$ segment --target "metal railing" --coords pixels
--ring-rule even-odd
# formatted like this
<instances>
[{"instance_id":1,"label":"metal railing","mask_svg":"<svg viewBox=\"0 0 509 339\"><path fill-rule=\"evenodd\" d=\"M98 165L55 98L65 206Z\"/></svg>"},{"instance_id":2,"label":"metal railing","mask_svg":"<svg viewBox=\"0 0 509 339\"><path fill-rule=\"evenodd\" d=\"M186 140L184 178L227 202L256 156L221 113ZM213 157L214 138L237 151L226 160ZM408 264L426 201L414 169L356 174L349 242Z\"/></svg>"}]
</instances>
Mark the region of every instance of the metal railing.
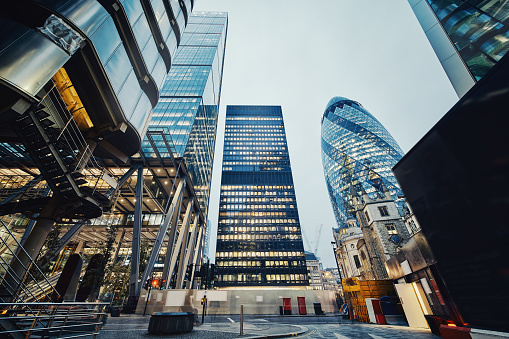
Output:
<instances>
[{"instance_id":1,"label":"metal railing","mask_svg":"<svg viewBox=\"0 0 509 339\"><path fill-rule=\"evenodd\" d=\"M0 324L4 329L2 334L9 334L14 337L33 338L68 338L89 337L96 338L101 327L104 323L103 320L106 313L103 312L104 307L110 303L40 303L0 303Z\"/></svg>"},{"instance_id":2,"label":"metal railing","mask_svg":"<svg viewBox=\"0 0 509 339\"><path fill-rule=\"evenodd\" d=\"M0 256L0 271L4 277L2 282L4 286L17 300L22 302L28 298L37 300L42 299L47 300L51 300L51 294L59 295L52 285L30 256L26 252L9 228L1 219L0 222L0 243L9 251ZM19 260L18 256L22 251L29 259L28 267L24 266L27 276L20 277L15 275L9 268L10 263L14 260ZM18 286L11 286L7 284L5 275L9 275L10 281L15 283ZM32 273L30 267L42 278L40 282ZM26 279L31 280L30 284L26 284Z\"/></svg>"},{"instance_id":3,"label":"metal railing","mask_svg":"<svg viewBox=\"0 0 509 339\"><path fill-rule=\"evenodd\" d=\"M87 179L90 180L90 177L95 177L96 183L91 185L95 187L105 170L92 155L93 151L90 146L86 141L76 122L73 117L73 115L68 109L64 102L60 93L54 85L40 103L44 106L48 108L47 113L51 114L51 120L54 121L60 131L59 135L55 141L61 141L65 143L72 152L75 160L74 168L71 168L72 171L78 171L87 170L89 174Z\"/></svg>"}]
</instances>

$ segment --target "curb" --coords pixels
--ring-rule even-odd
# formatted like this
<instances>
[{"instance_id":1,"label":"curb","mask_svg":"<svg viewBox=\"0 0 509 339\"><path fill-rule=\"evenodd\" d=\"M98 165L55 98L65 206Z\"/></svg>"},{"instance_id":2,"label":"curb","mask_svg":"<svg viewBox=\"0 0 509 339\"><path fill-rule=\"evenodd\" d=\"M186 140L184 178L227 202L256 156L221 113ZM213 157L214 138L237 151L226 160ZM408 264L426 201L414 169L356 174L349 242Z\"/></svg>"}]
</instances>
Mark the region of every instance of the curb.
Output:
<instances>
[{"instance_id":1,"label":"curb","mask_svg":"<svg viewBox=\"0 0 509 339\"><path fill-rule=\"evenodd\" d=\"M270 339L277 338L282 338L300 335L304 333L308 332L308 328L298 325L293 325L291 326L295 326L300 328L300 330L296 332L284 333L266 335L252 336L242 336L243 339L253 339L272 338Z\"/></svg>"}]
</instances>

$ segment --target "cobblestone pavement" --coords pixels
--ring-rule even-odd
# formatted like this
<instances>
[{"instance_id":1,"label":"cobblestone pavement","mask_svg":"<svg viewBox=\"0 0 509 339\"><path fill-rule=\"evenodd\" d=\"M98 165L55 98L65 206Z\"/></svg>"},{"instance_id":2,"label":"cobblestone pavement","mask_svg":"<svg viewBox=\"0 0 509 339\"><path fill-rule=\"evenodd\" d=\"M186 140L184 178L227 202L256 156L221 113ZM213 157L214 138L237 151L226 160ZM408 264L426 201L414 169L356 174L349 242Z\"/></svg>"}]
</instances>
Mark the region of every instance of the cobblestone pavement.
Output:
<instances>
[{"instance_id":1,"label":"cobblestone pavement","mask_svg":"<svg viewBox=\"0 0 509 339\"><path fill-rule=\"evenodd\" d=\"M413 329L413 328L399 326L381 325L358 323L353 323L349 324L308 324L304 325L309 329L306 333L292 337L297 338L313 339L317 338L350 339L437 339L441 338L433 334L428 330Z\"/></svg>"}]
</instances>

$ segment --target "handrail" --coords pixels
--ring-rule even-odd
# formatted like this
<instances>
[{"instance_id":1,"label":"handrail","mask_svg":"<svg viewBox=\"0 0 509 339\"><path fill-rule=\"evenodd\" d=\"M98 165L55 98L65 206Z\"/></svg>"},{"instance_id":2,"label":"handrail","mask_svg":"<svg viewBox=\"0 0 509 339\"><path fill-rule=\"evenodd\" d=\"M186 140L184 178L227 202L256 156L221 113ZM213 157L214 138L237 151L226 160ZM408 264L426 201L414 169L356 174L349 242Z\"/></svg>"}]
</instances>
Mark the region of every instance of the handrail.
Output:
<instances>
[{"instance_id":1,"label":"handrail","mask_svg":"<svg viewBox=\"0 0 509 339\"><path fill-rule=\"evenodd\" d=\"M7 226L5 225L4 221L0 219L0 222L4 227L7 231L7 232L15 241L18 246L25 254L29 259L29 260L32 264L43 277L46 282L52 288L53 292L60 296L60 295L53 286L48 280L45 275L39 268L35 262L31 257L26 251L24 248L14 236ZM44 291L40 286L38 283L31 274L27 268L27 272L36 283L40 289ZM13 255L13 256L17 258L16 254L9 248L9 250ZM22 283L22 281L24 277L18 277L19 280L20 278L20 286ZM3 243L4 242L3 238L1 238ZM22 264L25 269L26 267Z\"/></svg>"},{"instance_id":2,"label":"handrail","mask_svg":"<svg viewBox=\"0 0 509 339\"><path fill-rule=\"evenodd\" d=\"M96 337L100 327L103 323L102 318L107 314L103 311L103 307L110 304L106 302L66 302L62 303L44 302L35 302L21 303L11 302L9 303L0 303L0 310L4 310L7 316L0 317L0 321L9 321L17 325L16 329L5 330L1 333L24 333L25 338L28 339L33 335L38 336L57 336L60 338ZM20 312L21 316L17 316Z\"/></svg>"},{"instance_id":3,"label":"handrail","mask_svg":"<svg viewBox=\"0 0 509 339\"><path fill-rule=\"evenodd\" d=\"M101 305L106 306L104 305L108 305L111 303L103 302L64 302L60 303L44 302L28 302L26 303L0 303L0 307L5 306L24 306L22 305L31 306L68 306L77 305L94 306Z\"/></svg>"}]
</instances>

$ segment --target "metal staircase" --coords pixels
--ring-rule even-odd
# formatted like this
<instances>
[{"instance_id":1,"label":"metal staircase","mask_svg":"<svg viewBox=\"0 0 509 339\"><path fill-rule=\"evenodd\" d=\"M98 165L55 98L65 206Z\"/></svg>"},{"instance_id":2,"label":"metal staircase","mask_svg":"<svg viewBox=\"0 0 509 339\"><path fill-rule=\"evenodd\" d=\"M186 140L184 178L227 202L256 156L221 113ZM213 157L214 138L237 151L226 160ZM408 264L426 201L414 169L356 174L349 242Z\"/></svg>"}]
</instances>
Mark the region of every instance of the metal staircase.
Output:
<instances>
[{"instance_id":1,"label":"metal staircase","mask_svg":"<svg viewBox=\"0 0 509 339\"><path fill-rule=\"evenodd\" d=\"M43 178L50 187L54 195L58 195L71 206L62 217L72 219L88 219L98 217L106 210L111 208L110 200L105 196L94 189L104 173L104 169L97 163L92 155L92 150L84 137L72 115L63 102L57 89L53 86L41 101L18 118L13 126L23 145L23 149L40 172ZM20 201L0 205L0 215L27 211L28 207L34 214L47 203L48 198L41 197L24 202Z\"/></svg>"}]
</instances>

